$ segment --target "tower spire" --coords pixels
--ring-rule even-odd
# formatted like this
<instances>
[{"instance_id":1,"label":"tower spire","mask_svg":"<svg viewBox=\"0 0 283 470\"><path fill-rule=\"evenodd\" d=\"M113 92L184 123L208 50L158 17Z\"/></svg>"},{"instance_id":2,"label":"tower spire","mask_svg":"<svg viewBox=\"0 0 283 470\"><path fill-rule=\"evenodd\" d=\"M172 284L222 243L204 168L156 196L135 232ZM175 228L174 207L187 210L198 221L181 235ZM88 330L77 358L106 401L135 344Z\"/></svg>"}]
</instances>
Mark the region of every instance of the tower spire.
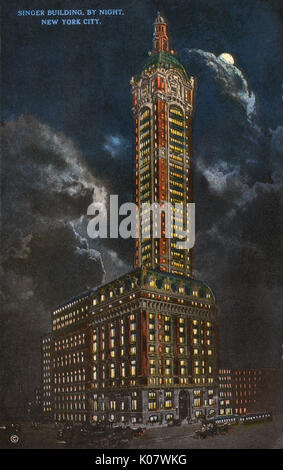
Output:
<instances>
[{"instance_id":1,"label":"tower spire","mask_svg":"<svg viewBox=\"0 0 283 470\"><path fill-rule=\"evenodd\" d=\"M154 23L154 36L153 40L154 44L154 51L159 52L163 51L170 52L171 52L172 48L172 40L170 32L170 27L168 22L164 15L159 12L158 11L157 17Z\"/></svg>"}]
</instances>

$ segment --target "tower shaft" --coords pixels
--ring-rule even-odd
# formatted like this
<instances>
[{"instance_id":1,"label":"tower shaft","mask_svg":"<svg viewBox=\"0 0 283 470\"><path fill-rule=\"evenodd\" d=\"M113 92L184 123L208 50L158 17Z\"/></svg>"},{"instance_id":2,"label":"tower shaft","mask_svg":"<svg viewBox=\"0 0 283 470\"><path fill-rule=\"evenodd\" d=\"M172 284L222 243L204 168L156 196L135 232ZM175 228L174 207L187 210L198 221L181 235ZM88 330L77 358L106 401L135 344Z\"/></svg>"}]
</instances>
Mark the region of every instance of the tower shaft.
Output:
<instances>
[{"instance_id":1,"label":"tower shaft","mask_svg":"<svg viewBox=\"0 0 283 470\"><path fill-rule=\"evenodd\" d=\"M148 237L138 238L136 244L136 267L142 266L181 275L192 276L193 266L193 255L192 250L178 249L177 244L178 240L182 240L180 233L187 230L187 203L193 202L192 145L192 120L194 96L194 79L189 76L172 49L172 42L168 22L159 14L155 23L154 42L154 48L140 74L132 79L132 87L134 103L134 113L136 124L136 201L139 211L139 232L144 234L148 233ZM142 208L147 204L151 205L155 203L164 208L161 212L161 227L160 236L156 237L159 221L154 219L152 211L142 217ZM167 223L173 231L173 237L166 237L165 226L167 216ZM173 208L173 218L166 209L166 203L170 203ZM173 207L180 203L183 207L183 214Z\"/></svg>"}]
</instances>

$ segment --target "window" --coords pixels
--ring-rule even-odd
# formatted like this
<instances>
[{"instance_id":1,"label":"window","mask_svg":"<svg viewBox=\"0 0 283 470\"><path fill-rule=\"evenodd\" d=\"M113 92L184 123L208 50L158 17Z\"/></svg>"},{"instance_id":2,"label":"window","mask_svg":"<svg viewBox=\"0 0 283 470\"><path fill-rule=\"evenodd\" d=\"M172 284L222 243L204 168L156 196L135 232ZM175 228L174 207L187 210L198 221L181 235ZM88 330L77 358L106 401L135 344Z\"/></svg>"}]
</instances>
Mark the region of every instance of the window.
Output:
<instances>
[{"instance_id":1,"label":"window","mask_svg":"<svg viewBox=\"0 0 283 470\"><path fill-rule=\"evenodd\" d=\"M115 377L115 364L112 363L110 366L110 376L113 380Z\"/></svg>"},{"instance_id":2,"label":"window","mask_svg":"<svg viewBox=\"0 0 283 470\"><path fill-rule=\"evenodd\" d=\"M131 361L131 374L132 376L136 376L136 361Z\"/></svg>"},{"instance_id":3,"label":"window","mask_svg":"<svg viewBox=\"0 0 283 470\"><path fill-rule=\"evenodd\" d=\"M130 330L132 331L136 331L136 323L131 323L130 326Z\"/></svg>"},{"instance_id":4,"label":"window","mask_svg":"<svg viewBox=\"0 0 283 470\"><path fill-rule=\"evenodd\" d=\"M158 422L158 416L156 415L152 415L154 416L150 416L149 421L152 422Z\"/></svg>"},{"instance_id":5,"label":"window","mask_svg":"<svg viewBox=\"0 0 283 470\"><path fill-rule=\"evenodd\" d=\"M167 376L172 374L171 360L166 360L165 369L165 375L167 375Z\"/></svg>"},{"instance_id":6,"label":"window","mask_svg":"<svg viewBox=\"0 0 283 470\"><path fill-rule=\"evenodd\" d=\"M156 361L154 359L150 359L149 364L150 362L150 375L155 375L156 373Z\"/></svg>"}]
</instances>

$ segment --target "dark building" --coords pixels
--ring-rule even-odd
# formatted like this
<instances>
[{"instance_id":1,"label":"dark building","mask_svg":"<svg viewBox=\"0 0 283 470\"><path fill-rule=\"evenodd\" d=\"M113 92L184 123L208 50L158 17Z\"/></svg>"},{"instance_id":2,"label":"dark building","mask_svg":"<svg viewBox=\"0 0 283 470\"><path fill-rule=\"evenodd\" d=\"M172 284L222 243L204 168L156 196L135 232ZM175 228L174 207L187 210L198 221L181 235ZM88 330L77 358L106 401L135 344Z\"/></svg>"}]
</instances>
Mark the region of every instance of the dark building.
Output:
<instances>
[{"instance_id":1,"label":"dark building","mask_svg":"<svg viewBox=\"0 0 283 470\"><path fill-rule=\"evenodd\" d=\"M252 369L239 369L234 371L234 383L235 405L235 414L245 414L256 411L264 411L258 409L259 404L257 402L258 391L262 384L262 370Z\"/></svg>"},{"instance_id":2,"label":"dark building","mask_svg":"<svg viewBox=\"0 0 283 470\"><path fill-rule=\"evenodd\" d=\"M270 411L274 413L283 413L283 402L282 398L283 392L283 368L263 368L261 376L261 382L257 390L256 399L256 403L259 410L266 410Z\"/></svg>"},{"instance_id":3,"label":"dark building","mask_svg":"<svg viewBox=\"0 0 283 470\"><path fill-rule=\"evenodd\" d=\"M238 414L266 411L271 411L276 412L283 411L282 401L283 385L283 369L264 368L262 369L239 369L234 371L235 383L235 412Z\"/></svg>"},{"instance_id":4,"label":"dark building","mask_svg":"<svg viewBox=\"0 0 283 470\"><path fill-rule=\"evenodd\" d=\"M154 238L155 222L150 215L146 222L151 236L136 242L136 269L120 278L69 301L55 309L52 314L52 334L43 340L43 410L59 422L96 422L160 424L176 419L191 421L218 413L217 377L218 373L218 341L217 308L214 294L206 284L192 277L192 250L178 249L177 242L180 238L178 228L186 225L186 213L178 218L178 212L173 224L175 238L167 239L164 229L164 220L161 215L161 238ZM132 80L137 131L136 136L136 157L137 203L140 211L142 203L186 203L192 201L192 141L191 122L193 106L193 79L188 76L172 48L168 24L159 14L155 23L155 46L140 75Z\"/></svg>"},{"instance_id":5,"label":"dark building","mask_svg":"<svg viewBox=\"0 0 283 470\"><path fill-rule=\"evenodd\" d=\"M245 368L243 369L219 369L219 375L218 379L219 385L219 415L226 415L232 414L243 415L252 413L268 411L275 412L283 411L282 399L283 387L283 369L266 368L260 369L251 369Z\"/></svg>"}]
</instances>

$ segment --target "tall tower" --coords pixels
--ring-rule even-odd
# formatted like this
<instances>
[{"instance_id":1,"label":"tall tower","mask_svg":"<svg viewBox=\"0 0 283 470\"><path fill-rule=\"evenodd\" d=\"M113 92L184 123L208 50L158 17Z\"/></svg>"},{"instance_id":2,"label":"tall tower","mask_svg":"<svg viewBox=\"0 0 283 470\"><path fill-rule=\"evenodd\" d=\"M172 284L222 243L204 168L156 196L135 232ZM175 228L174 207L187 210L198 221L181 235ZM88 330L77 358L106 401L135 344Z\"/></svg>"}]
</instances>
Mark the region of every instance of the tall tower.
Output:
<instances>
[{"instance_id":1,"label":"tall tower","mask_svg":"<svg viewBox=\"0 0 283 470\"><path fill-rule=\"evenodd\" d=\"M154 25L153 49L140 74L131 79L134 104L134 113L136 124L136 201L139 211L139 224L140 234L142 221L141 212L143 205L157 203L165 208L167 203L183 205L184 209L181 215L174 210L173 217L165 210L161 212L161 236L155 237L157 223L151 210L143 219L143 227L144 233L148 233L148 237L139 238L136 242L136 267L142 266L176 274L191 277L193 270L193 257L192 250L177 249L177 242L182 239L179 234L187 229L186 203L193 202L192 169L192 122L194 95L194 79L188 75L185 69L176 56L176 52L172 48L172 42L168 22L159 12ZM173 237L166 237L165 226L166 216L173 230Z\"/></svg>"},{"instance_id":2,"label":"tall tower","mask_svg":"<svg viewBox=\"0 0 283 470\"><path fill-rule=\"evenodd\" d=\"M164 227L168 209L161 221L161 238L155 237L155 215L150 212L146 220L146 228L151 229L154 236L137 240L136 269L106 284L97 287L56 307L52 313L52 334L43 339L42 371L44 415L62 423L117 423L121 426L136 425L148 426L168 424L176 419L188 422L216 415L218 408L217 381L218 353L217 304L212 290L203 282L192 277L192 252L177 248L178 231L173 238L166 237ZM173 51L168 23L160 13L155 21L154 48L140 74L132 80L136 123L136 193L140 223L142 204L158 204L168 208L168 203L185 205L193 201L192 178L192 122L194 81L189 77ZM180 225L182 229L185 216L176 211L171 222L175 228Z\"/></svg>"}]
</instances>

